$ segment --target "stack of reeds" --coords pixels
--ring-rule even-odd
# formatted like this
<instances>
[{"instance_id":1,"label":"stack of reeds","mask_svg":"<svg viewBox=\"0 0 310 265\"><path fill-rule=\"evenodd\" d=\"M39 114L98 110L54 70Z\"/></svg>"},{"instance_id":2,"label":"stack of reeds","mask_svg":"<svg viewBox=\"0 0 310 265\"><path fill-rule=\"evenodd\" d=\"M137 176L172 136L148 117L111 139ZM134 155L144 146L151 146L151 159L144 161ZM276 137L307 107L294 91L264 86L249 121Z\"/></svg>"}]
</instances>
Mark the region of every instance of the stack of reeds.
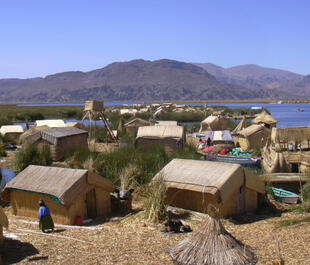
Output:
<instances>
[{"instance_id":1,"label":"stack of reeds","mask_svg":"<svg viewBox=\"0 0 310 265\"><path fill-rule=\"evenodd\" d=\"M184 240L175 246L171 247L169 251L172 258L176 264L181 265L237 265L254 264L257 262L256 258L252 252L239 242L230 234L225 229L219 219L208 216L201 229L188 238Z\"/></svg>"}]
</instances>

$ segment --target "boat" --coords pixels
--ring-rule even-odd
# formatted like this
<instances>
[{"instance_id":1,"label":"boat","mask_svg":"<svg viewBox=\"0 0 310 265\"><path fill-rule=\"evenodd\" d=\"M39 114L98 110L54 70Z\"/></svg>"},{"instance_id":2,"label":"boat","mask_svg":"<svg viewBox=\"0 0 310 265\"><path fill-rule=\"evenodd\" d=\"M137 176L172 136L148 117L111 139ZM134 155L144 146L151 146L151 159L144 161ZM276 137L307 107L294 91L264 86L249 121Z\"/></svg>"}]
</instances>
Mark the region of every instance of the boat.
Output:
<instances>
[{"instance_id":1,"label":"boat","mask_svg":"<svg viewBox=\"0 0 310 265\"><path fill-rule=\"evenodd\" d=\"M299 108L298 107L297 112L304 112L304 110Z\"/></svg>"},{"instance_id":2,"label":"boat","mask_svg":"<svg viewBox=\"0 0 310 265\"><path fill-rule=\"evenodd\" d=\"M245 167L260 167L261 162L262 158L260 157L247 157L231 156L215 154L204 154L205 160L211 161L215 161L229 163L239 164Z\"/></svg>"},{"instance_id":3,"label":"boat","mask_svg":"<svg viewBox=\"0 0 310 265\"><path fill-rule=\"evenodd\" d=\"M283 189L277 188L272 187L272 190L274 194L274 196L278 201L289 204L297 204L299 197L298 195L294 193Z\"/></svg>"}]
</instances>

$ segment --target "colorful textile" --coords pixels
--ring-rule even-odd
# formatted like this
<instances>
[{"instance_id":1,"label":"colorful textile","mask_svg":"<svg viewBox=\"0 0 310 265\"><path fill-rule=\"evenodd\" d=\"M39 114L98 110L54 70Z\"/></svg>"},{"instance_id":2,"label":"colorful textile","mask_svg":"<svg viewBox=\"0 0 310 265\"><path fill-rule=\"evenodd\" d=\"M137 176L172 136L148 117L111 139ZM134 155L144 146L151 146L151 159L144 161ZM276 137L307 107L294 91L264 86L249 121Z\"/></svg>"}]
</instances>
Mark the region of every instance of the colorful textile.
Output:
<instances>
[{"instance_id":1,"label":"colorful textile","mask_svg":"<svg viewBox=\"0 0 310 265\"><path fill-rule=\"evenodd\" d=\"M207 153L212 151L215 147L216 146L211 146L206 148L205 149L204 147L203 152Z\"/></svg>"}]
</instances>

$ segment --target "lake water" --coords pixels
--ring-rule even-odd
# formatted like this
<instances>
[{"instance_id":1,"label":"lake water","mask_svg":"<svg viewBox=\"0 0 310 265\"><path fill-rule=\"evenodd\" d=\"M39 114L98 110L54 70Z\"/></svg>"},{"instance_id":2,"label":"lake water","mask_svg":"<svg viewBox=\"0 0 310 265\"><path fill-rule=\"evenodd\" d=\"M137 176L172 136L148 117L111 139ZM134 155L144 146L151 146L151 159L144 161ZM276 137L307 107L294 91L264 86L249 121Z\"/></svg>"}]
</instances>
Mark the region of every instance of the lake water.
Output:
<instances>
[{"instance_id":1,"label":"lake water","mask_svg":"<svg viewBox=\"0 0 310 265\"><path fill-rule=\"evenodd\" d=\"M256 103L207 103L208 106L226 106L230 108L243 108L260 107L268 109L271 113L278 121L278 128L295 127L310 126L310 104L278 104ZM21 104L17 106L84 106L84 104ZM114 102L105 102L105 105L108 106L131 105L140 103L142 102ZM201 103L190 103L187 105L196 106L206 105ZM297 109L303 109L305 112L298 112ZM84 125L88 125L88 121L84 121ZM98 125L101 125L102 121L98 121Z\"/></svg>"}]
</instances>

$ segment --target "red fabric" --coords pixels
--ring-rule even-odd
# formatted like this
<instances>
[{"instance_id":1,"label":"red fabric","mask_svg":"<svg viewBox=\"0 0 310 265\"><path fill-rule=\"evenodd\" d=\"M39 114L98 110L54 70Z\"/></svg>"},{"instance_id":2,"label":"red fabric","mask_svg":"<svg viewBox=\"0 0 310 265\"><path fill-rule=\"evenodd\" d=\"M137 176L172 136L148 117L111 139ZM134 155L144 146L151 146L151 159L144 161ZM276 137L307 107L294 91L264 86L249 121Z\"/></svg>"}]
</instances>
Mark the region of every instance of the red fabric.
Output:
<instances>
[{"instance_id":1,"label":"red fabric","mask_svg":"<svg viewBox=\"0 0 310 265\"><path fill-rule=\"evenodd\" d=\"M228 154L228 150L225 148L224 148L220 151L220 155L224 155Z\"/></svg>"},{"instance_id":2,"label":"red fabric","mask_svg":"<svg viewBox=\"0 0 310 265\"><path fill-rule=\"evenodd\" d=\"M215 146L211 146L206 148L205 149L204 147L203 152L207 153L212 151L213 150Z\"/></svg>"}]
</instances>

